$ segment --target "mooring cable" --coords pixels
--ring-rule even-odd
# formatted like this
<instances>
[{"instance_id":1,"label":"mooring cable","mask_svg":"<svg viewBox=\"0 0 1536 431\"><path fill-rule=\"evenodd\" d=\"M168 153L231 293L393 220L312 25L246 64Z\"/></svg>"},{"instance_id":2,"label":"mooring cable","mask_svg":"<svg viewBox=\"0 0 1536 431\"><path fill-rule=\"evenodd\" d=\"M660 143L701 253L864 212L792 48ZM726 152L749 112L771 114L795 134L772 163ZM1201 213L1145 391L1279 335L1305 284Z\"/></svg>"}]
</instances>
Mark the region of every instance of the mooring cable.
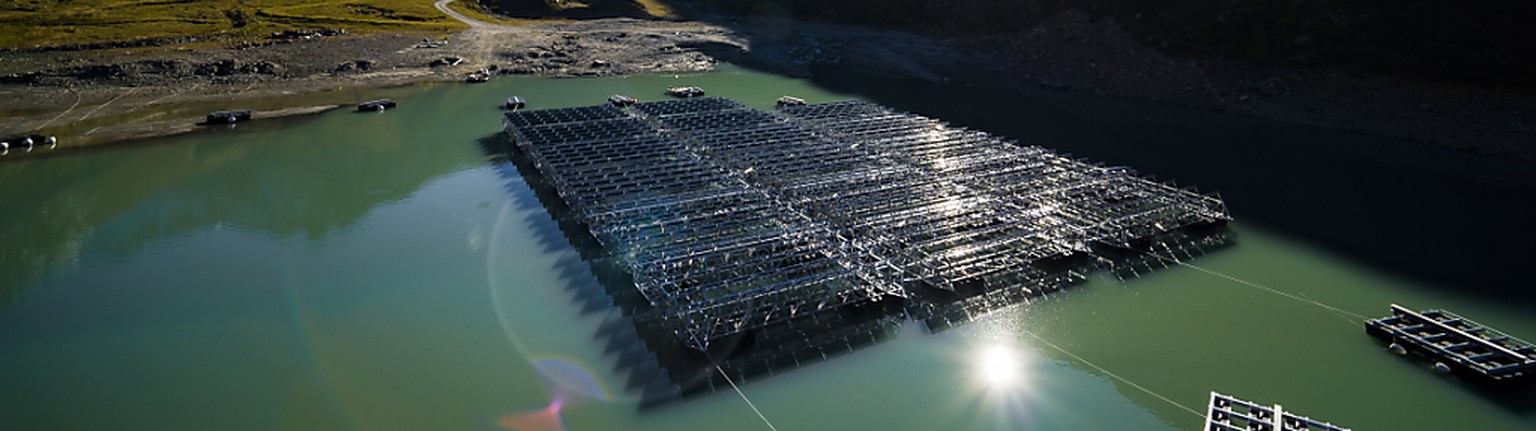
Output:
<instances>
[{"instance_id":1,"label":"mooring cable","mask_svg":"<svg viewBox=\"0 0 1536 431\"><path fill-rule=\"evenodd\" d=\"M734 382L718 363L712 358L710 358L711 362L717 370L727 382L754 412L770 430L777 431L777 429L763 414L758 408L744 393Z\"/></svg>"},{"instance_id":2,"label":"mooring cable","mask_svg":"<svg viewBox=\"0 0 1536 431\"><path fill-rule=\"evenodd\" d=\"M1360 323L1341 313L1333 310L1327 310L1336 316L1346 323L1351 325L1355 325ZM1297 293L1301 296L1309 300L1313 301L1317 301L1305 293Z\"/></svg>"},{"instance_id":3,"label":"mooring cable","mask_svg":"<svg viewBox=\"0 0 1536 431\"><path fill-rule=\"evenodd\" d=\"M1347 315L1362 320L1368 320L1367 316L1327 304L1313 299L1300 297L1290 293L1235 277L1230 275L1200 267L1176 259L1165 257L1156 253L1147 253L1151 256L1214 276L1227 279L1234 282L1252 287L1291 299L1300 302L1317 306L1333 312Z\"/></svg>"},{"instance_id":4,"label":"mooring cable","mask_svg":"<svg viewBox=\"0 0 1536 431\"><path fill-rule=\"evenodd\" d=\"M71 112L81 103L82 99L81 94L77 91L70 90L76 98L73 104L68 108L54 117L46 121L39 126L35 129L41 129L46 127L53 122Z\"/></svg>"},{"instance_id":5,"label":"mooring cable","mask_svg":"<svg viewBox=\"0 0 1536 431\"><path fill-rule=\"evenodd\" d=\"M124 97L132 94L136 92L138 88L134 87L128 91L113 98L103 103L74 121L77 122L83 121L98 111Z\"/></svg>"},{"instance_id":6,"label":"mooring cable","mask_svg":"<svg viewBox=\"0 0 1536 431\"><path fill-rule=\"evenodd\" d=\"M1205 415L1198 411L1175 401L1121 376L1087 360L1082 357L1067 350L1029 331L1022 331L1027 335L1040 342L1114 379L1131 386L1141 391L1203 419Z\"/></svg>"}]
</instances>

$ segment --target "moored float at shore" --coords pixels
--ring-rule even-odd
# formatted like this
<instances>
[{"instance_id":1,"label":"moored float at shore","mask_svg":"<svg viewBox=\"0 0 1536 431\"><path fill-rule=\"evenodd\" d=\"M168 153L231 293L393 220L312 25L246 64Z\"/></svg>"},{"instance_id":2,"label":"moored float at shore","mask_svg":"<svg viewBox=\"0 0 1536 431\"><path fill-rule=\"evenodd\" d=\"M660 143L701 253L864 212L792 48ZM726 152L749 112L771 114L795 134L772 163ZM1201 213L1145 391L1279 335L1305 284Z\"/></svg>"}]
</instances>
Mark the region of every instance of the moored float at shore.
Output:
<instances>
[{"instance_id":1,"label":"moored float at shore","mask_svg":"<svg viewBox=\"0 0 1536 431\"><path fill-rule=\"evenodd\" d=\"M470 83L484 83L489 81L492 75L491 71L487 69L482 69L471 73L466 77L465 82Z\"/></svg>"},{"instance_id":2,"label":"moored float at shore","mask_svg":"<svg viewBox=\"0 0 1536 431\"><path fill-rule=\"evenodd\" d=\"M210 125L221 124L231 124L239 122L248 121L252 119L252 111L248 110L230 110L226 111L217 111L207 115L204 124Z\"/></svg>"},{"instance_id":3,"label":"moored float at shore","mask_svg":"<svg viewBox=\"0 0 1536 431\"><path fill-rule=\"evenodd\" d=\"M702 88L694 86L688 86L686 87L671 87L666 90L666 94L674 97L683 98L698 97L702 96L706 93Z\"/></svg>"},{"instance_id":4,"label":"moored float at shore","mask_svg":"<svg viewBox=\"0 0 1536 431\"><path fill-rule=\"evenodd\" d=\"M639 101L635 98L618 94L608 97L608 102L614 106L619 107L626 107L634 104Z\"/></svg>"},{"instance_id":5,"label":"moored float at shore","mask_svg":"<svg viewBox=\"0 0 1536 431\"><path fill-rule=\"evenodd\" d=\"M357 104L357 112L379 112L396 107L397 103L391 99L380 99Z\"/></svg>"},{"instance_id":6,"label":"moored float at shore","mask_svg":"<svg viewBox=\"0 0 1536 431\"><path fill-rule=\"evenodd\" d=\"M521 109L526 107L526 103L525 99L520 96L513 96L508 98L501 108L508 110L514 110Z\"/></svg>"},{"instance_id":7,"label":"moored float at shore","mask_svg":"<svg viewBox=\"0 0 1536 431\"><path fill-rule=\"evenodd\" d=\"M778 106L801 106L806 105L806 101L799 98L786 95L781 97L782 98L777 99L776 104Z\"/></svg>"}]
</instances>

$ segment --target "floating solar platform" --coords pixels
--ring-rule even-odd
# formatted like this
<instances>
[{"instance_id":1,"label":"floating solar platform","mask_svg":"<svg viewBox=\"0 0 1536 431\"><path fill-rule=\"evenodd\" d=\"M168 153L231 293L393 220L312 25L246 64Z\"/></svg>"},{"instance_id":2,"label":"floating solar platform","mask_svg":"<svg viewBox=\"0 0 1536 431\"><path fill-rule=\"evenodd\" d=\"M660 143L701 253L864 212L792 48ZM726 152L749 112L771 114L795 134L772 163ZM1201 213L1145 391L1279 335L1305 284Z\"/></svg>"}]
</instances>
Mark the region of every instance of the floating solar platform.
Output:
<instances>
[{"instance_id":1,"label":"floating solar platform","mask_svg":"<svg viewBox=\"0 0 1536 431\"><path fill-rule=\"evenodd\" d=\"M1350 429L1295 414L1285 410L1279 405L1268 406L1242 400L1228 395L1212 392L1208 406L1205 431L1347 431Z\"/></svg>"},{"instance_id":2,"label":"floating solar platform","mask_svg":"<svg viewBox=\"0 0 1536 431\"><path fill-rule=\"evenodd\" d=\"M1416 311L1394 304L1390 307L1393 315L1366 321L1367 333L1393 345L1393 349L1402 353L1413 352L1436 361L1438 366L1493 383L1527 382L1536 377L1536 345L1444 310Z\"/></svg>"},{"instance_id":3,"label":"floating solar platform","mask_svg":"<svg viewBox=\"0 0 1536 431\"><path fill-rule=\"evenodd\" d=\"M1230 218L1220 197L1146 179L1127 168L1105 166L861 101L783 107L767 113L724 98L695 98L660 102L512 112L504 120L505 131L613 259L631 275L636 289L684 344L704 351L713 341L828 310L909 297L920 291L1006 291L1028 297L1060 288L1063 278L1040 267L1053 259L1096 255L1102 249L1129 248L1157 236L1194 226L1223 224Z\"/></svg>"}]
</instances>

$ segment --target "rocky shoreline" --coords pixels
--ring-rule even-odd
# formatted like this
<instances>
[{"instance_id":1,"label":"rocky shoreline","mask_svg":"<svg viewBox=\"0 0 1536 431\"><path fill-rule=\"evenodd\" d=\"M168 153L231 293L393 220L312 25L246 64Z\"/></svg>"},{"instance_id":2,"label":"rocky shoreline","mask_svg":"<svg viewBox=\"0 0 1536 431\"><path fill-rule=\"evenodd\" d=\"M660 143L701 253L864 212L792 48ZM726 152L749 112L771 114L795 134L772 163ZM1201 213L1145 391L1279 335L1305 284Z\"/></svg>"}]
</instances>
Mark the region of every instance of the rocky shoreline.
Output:
<instances>
[{"instance_id":1,"label":"rocky shoreline","mask_svg":"<svg viewBox=\"0 0 1536 431\"><path fill-rule=\"evenodd\" d=\"M187 131L203 113L174 109L192 104L239 104L239 100L303 94L346 88L385 86L434 81L462 81L467 74L488 68L498 73L564 77L704 71L723 60L805 77L817 66L832 65L854 71L949 83L983 82L1149 100L1295 123L1402 138L1465 151L1536 161L1536 100L1509 93L1326 70L1263 67L1237 62L1180 59L1140 44L1111 19L1092 20L1085 14L1069 11L1014 34L977 39L937 39L901 32L783 20L740 20L729 17L706 17L691 22L621 18L509 26L466 20L472 28L437 40L399 35L277 34L270 43L220 48L120 48L104 50L39 50L11 52L0 63L0 98L17 102L0 111L0 136L41 131L61 136L61 149ZM155 121L139 122L136 116L155 116Z\"/></svg>"}]
</instances>

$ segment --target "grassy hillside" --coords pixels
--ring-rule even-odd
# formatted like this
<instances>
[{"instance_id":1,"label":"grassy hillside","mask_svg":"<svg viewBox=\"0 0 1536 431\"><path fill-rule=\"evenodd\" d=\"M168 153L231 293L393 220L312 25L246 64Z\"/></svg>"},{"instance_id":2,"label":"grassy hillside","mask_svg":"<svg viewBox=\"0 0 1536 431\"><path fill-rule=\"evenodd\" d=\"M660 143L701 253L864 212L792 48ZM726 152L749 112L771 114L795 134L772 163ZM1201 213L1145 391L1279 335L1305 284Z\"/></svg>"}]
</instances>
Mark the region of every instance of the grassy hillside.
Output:
<instances>
[{"instance_id":1,"label":"grassy hillside","mask_svg":"<svg viewBox=\"0 0 1536 431\"><path fill-rule=\"evenodd\" d=\"M433 33L464 28L463 24L449 18L432 7L432 0L56 0L0 0L0 47L11 48L109 42L161 37L210 36L222 40L259 39L278 31L302 29L340 28L359 33L378 32Z\"/></svg>"}]
</instances>

